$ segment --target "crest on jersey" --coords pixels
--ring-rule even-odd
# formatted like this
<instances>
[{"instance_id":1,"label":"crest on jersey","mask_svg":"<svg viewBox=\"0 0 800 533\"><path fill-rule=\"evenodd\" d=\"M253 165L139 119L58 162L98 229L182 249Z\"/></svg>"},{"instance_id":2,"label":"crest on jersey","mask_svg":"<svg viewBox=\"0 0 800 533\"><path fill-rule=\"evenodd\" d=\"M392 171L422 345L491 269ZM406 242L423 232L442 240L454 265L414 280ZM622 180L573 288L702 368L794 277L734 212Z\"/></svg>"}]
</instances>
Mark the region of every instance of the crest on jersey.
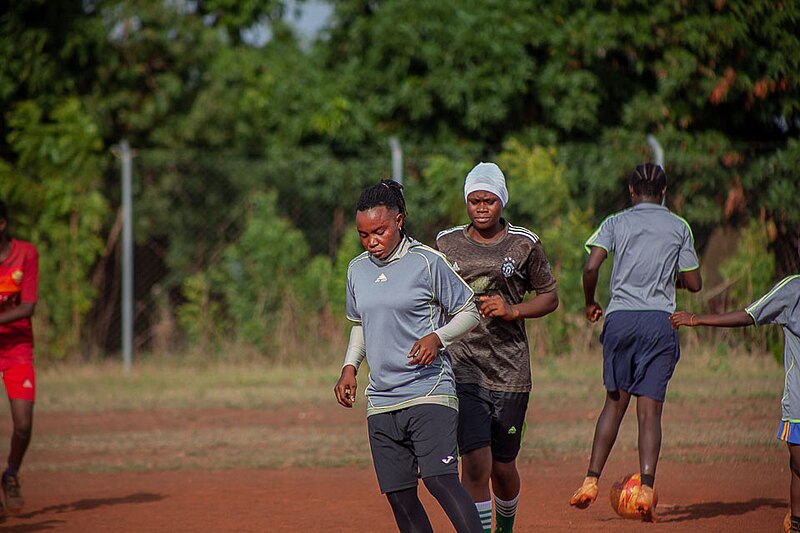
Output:
<instances>
[{"instance_id":1,"label":"crest on jersey","mask_svg":"<svg viewBox=\"0 0 800 533\"><path fill-rule=\"evenodd\" d=\"M516 271L516 267L512 258L506 257L503 262L501 266L501 271L504 277L508 278L512 276Z\"/></svg>"},{"instance_id":2,"label":"crest on jersey","mask_svg":"<svg viewBox=\"0 0 800 533\"><path fill-rule=\"evenodd\" d=\"M18 286L22 285L23 277L23 271L18 269L18 270L13 271L11 274L11 278L14 284Z\"/></svg>"}]
</instances>

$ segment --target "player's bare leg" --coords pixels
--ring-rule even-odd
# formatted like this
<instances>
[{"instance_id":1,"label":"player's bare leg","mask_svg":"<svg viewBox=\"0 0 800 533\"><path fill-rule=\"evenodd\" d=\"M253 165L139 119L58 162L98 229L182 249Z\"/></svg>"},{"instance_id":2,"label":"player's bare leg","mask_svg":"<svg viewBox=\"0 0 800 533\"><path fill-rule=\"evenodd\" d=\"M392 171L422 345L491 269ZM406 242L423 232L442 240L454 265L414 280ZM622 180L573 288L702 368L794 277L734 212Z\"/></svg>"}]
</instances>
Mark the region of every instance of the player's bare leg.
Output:
<instances>
[{"instance_id":1,"label":"player's bare leg","mask_svg":"<svg viewBox=\"0 0 800 533\"><path fill-rule=\"evenodd\" d=\"M492 488L495 498L497 523L496 532L504 533L512 531L520 492L520 477L516 465L516 461L504 462L493 460L492 467Z\"/></svg>"},{"instance_id":2,"label":"player's bare leg","mask_svg":"<svg viewBox=\"0 0 800 533\"><path fill-rule=\"evenodd\" d=\"M493 459L491 478L494 495L504 500L514 499L520 493L520 477L516 465L516 461L508 462L500 462Z\"/></svg>"},{"instance_id":3,"label":"player's bare leg","mask_svg":"<svg viewBox=\"0 0 800 533\"><path fill-rule=\"evenodd\" d=\"M8 466L2 476L2 486L6 508L11 512L19 512L24 504L24 499L21 494L18 472L31 439L33 419L33 402L20 399L9 399L13 423L13 429L10 450L8 458Z\"/></svg>"},{"instance_id":4,"label":"player's bare leg","mask_svg":"<svg viewBox=\"0 0 800 533\"><path fill-rule=\"evenodd\" d=\"M663 402L642 396L637 398L638 440L638 446L642 483L636 503L637 509L640 513L644 521L655 521L655 515L653 487L662 438L661 420L663 409Z\"/></svg>"},{"instance_id":5,"label":"player's bare leg","mask_svg":"<svg viewBox=\"0 0 800 533\"><path fill-rule=\"evenodd\" d=\"M790 456L790 470L791 474L790 497L790 506L789 527L788 531L800 531L800 445L787 443Z\"/></svg>"},{"instance_id":6,"label":"player's bare leg","mask_svg":"<svg viewBox=\"0 0 800 533\"><path fill-rule=\"evenodd\" d=\"M620 426L629 404L630 394L622 389L615 391L608 391L604 406L598 418L595 430L589 467L589 471L582 485L571 498L570 505L580 509L585 509L596 500L598 491L597 482L616 440Z\"/></svg>"},{"instance_id":7,"label":"player's bare leg","mask_svg":"<svg viewBox=\"0 0 800 533\"><path fill-rule=\"evenodd\" d=\"M492 461L491 450L489 446L484 446L461 455L461 483L474 502L485 531L491 531L492 504L489 483L492 471Z\"/></svg>"},{"instance_id":8,"label":"player's bare leg","mask_svg":"<svg viewBox=\"0 0 800 533\"><path fill-rule=\"evenodd\" d=\"M489 481L492 474L492 461L491 450L489 446L485 446L465 453L461 456L462 471L461 480L462 484L474 501L478 502L490 500L490 492Z\"/></svg>"}]
</instances>

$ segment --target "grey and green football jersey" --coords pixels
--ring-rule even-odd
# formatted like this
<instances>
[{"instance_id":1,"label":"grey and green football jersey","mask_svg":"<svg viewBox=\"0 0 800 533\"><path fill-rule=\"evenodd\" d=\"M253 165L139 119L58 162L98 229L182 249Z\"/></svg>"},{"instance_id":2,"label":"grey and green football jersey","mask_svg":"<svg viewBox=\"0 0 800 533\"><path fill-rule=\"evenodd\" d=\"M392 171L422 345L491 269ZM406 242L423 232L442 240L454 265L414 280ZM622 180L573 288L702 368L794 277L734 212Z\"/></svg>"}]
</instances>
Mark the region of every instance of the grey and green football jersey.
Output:
<instances>
[{"instance_id":1,"label":"grey and green football jersey","mask_svg":"<svg viewBox=\"0 0 800 533\"><path fill-rule=\"evenodd\" d=\"M472 303L473 291L453 270L440 253L409 238L399 246L408 248L401 254L395 254L386 261L382 261L365 252L353 259L348 267L347 280L346 311L348 319L363 326L367 359L370 369L369 384L366 390L368 401L368 415L391 411L425 403L441 404L457 409L455 386L450 358L445 349L441 351L430 366L408 366L408 354L415 342L445 324L448 316L456 314Z\"/></svg>"},{"instance_id":2,"label":"grey and green football jersey","mask_svg":"<svg viewBox=\"0 0 800 533\"><path fill-rule=\"evenodd\" d=\"M614 254L610 286L611 298L606 310L606 315L618 310L633 311L664 311L670 313L675 311L675 284L677 272L691 271L700 267L694 245L694 240L689 224L663 206L651 203L640 203L630 208L609 216L589 238L585 244L588 253L593 245Z\"/></svg>"},{"instance_id":3,"label":"grey and green football jersey","mask_svg":"<svg viewBox=\"0 0 800 533\"><path fill-rule=\"evenodd\" d=\"M794 275L786 278L775 285L768 293L745 308L746 312L751 316L757 325L768 324L779 324L783 326L784 334L784 357L785 383L782 401L782 420L794 423L800 422L800 275Z\"/></svg>"}]
</instances>

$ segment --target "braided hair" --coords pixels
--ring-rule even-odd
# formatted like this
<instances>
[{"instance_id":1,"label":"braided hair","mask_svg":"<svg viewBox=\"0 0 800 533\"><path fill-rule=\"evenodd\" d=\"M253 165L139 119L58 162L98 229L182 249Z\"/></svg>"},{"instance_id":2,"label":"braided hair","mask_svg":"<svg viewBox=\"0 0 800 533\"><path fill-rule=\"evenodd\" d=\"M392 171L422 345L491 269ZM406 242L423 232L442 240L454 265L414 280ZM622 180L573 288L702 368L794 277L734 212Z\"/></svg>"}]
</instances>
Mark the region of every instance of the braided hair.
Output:
<instances>
[{"instance_id":1,"label":"braided hair","mask_svg":"<svg viewBox=\"0 0 800 533\"><path fill-rule=\"evenodd\" d=\"M647 197L659 197L666 186L666 175L662 167L656 164L651 163L647 163L642 165L638 165L628 179L628 183L636 194Z\"/></svg>"},{"instance_id":2,"label":"braided hair","mask_svg":"<svg viewBox=\"0 0 800 533\"><path fill-rule=\"evenodd\" d=\"M404 196L402 191L403 185L393 180L383 178L380 182L365 189L361 193L356 208L358 212L366 211L375 207L382 205L389 209L394 210L406 217L407 213Z\"/></svg>"}]
</instances>

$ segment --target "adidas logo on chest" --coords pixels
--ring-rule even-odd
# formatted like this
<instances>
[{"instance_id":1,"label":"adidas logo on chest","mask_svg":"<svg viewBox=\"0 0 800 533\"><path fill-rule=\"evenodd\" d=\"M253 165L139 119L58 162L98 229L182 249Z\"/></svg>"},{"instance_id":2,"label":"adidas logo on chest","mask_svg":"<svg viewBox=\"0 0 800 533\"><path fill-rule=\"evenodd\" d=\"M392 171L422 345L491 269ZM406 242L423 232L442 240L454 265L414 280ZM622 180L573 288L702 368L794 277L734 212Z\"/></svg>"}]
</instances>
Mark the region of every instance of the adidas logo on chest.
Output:
<instances>
[{"instance_id":1,"label":"adidas logo on chest","mask_svg":"<svg viewBox=\"0 0 800 533\"><path fill-rule=\"evenodd\" d=\"M374 283L383 283L388 281L388 280L387 276L383 273L380 273L378 277L375 279Z\"/></svg>"}]
</instances>

